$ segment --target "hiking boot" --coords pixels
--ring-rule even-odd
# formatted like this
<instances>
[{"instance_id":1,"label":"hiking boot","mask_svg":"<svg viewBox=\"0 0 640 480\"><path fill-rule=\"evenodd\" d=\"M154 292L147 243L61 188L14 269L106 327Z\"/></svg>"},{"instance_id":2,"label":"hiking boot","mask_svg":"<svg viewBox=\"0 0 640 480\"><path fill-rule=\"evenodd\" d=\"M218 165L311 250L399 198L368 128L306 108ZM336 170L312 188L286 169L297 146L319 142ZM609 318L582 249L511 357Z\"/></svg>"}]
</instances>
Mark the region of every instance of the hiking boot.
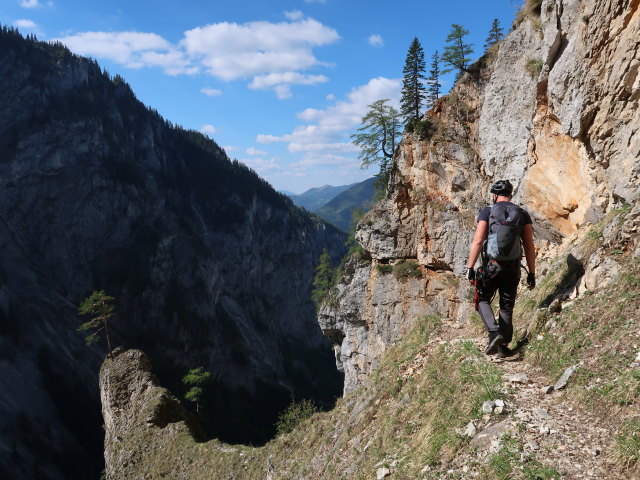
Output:
<instances>
[{"instance_id":1,"label":"hiking boot","mask_svg":"<svg viewBox=\"0 0 640 480\"><path fill-rule=\"evenodd\" d=\"M489 341L485 353L487 355L491 355L495 354L499 351L499 347L504 344L504 338L501 334L496 332L497 333L489 333Z\"/></svg>"},{"instance_id":2,"label":"hiking boot","mask_svg":"<svg viewBox=\"0 0 640 480\"><path fill-rule=\"evenodd\" d=\"M498 351L496 357L497 358L501 359L506 358L513 356L516 352L505 345L503 344L498 347Z\"/></svg>"}]
</instances>

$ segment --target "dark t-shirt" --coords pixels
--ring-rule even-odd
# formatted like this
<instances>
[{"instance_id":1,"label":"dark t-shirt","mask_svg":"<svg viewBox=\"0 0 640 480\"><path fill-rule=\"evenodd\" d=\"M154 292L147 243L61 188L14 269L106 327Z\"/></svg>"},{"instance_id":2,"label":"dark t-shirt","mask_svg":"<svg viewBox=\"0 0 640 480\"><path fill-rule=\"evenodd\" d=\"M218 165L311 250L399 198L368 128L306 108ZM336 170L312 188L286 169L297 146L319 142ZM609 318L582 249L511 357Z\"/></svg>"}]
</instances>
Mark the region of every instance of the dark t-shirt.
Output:
<instances>
[{"instance_id":1,"label":"dark t-shirt","mask_svg":"<svg viewBox=\"0 0 640 480\"><path fill-rule=\"evenodd\" d=\"M491 206L483 208L480 212L478 216L477 221L489 221L490 214L491 210ZM524 217L524 225L532 224L531 218L528 212L523 209ZM512 202L498 202L495 204L507 204Z\"/></svg>"}]
</instances>

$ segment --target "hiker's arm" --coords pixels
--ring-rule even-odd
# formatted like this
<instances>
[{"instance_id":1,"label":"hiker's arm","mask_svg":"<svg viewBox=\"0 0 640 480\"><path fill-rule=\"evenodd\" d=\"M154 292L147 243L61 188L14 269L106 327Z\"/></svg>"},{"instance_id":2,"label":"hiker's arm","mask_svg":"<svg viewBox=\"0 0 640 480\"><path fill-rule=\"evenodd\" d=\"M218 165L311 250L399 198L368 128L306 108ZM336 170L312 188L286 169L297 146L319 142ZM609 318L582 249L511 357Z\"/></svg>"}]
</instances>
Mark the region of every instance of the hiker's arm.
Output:
<instances>
[{"instance_id":1,"label":"hiker's arm","mask_svg":"<svg viewBox=\"0 0 640 480\"><path fill-rule=\"evenodd\" d=\"M536 255L535 248L533 240L533 229L531 224L525 224L523 228L522 236L525 256L528 267L530 273L535 275L535 259Z\"/></svg>"},{"instance_id":2,"label":"hiker's arm","mask_svg":"<svg viewBox=\"0 0 640 480\"><path fill-rule=\"evenodd\" d=\"M488 231L488 221L479 221L477 225L473 240L471 244L469 258L467 264L467 268L473 268L482 250L482 247Z\"/></svg>"}]
</instances>

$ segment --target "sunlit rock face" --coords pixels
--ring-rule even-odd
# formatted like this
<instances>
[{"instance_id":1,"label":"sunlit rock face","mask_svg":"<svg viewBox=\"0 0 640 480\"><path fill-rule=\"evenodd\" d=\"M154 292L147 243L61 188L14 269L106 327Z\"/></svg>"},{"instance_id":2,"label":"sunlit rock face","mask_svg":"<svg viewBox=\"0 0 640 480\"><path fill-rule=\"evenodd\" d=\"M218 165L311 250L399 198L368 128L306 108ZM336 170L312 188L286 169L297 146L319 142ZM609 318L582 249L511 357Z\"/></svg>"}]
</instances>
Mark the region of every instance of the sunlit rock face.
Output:
<instances>
[{"instance_id":1,"label":"sunlit rock face","mask_svg":"<svg viewBox=\"0 0 640 480\"><path fill-rule=\"evenodd\" d=\"M435 314L464 322L470 313L469 289L458 281L464 269L478 210L490 203L489 186L498 179L509 179L515 186L514 201L529 210L534 220L539 257L553 252L566 240L584 234L590 224L599 221L609 210L637 202L640 192L640 113L640 3L636 1L611 1L544 0L539 13L523 21L483 57L459 83L424 116L437 128L427 140L406 133L396 156L397 173L391 178L387 197L360 221L356 237L365 249L370 262L360 262L343 279L334 298L320 311L320 324L337 345L335 350L339 367L345 371L345 391L354 390L374 367L387 347L399 339L419 315ZM422 271L420 278L397 279L391 274L381 274L377 265L394 265L406 260L414 261ZM581 262L600 265L596 259L584 258Z\"/></svg>"}]
</instances>

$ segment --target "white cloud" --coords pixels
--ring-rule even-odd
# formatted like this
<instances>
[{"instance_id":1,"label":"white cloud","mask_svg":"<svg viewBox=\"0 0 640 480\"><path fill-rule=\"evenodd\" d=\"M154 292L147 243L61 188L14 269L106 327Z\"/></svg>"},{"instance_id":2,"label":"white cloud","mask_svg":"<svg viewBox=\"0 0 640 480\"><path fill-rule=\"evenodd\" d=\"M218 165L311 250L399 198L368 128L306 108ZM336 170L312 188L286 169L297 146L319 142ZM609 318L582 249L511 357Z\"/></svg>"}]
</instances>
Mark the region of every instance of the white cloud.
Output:
<instances>
[{"instance_id":1,"label":"white cloud","mask_svg":"<svg viewBox=\"0 0 640 480\"><path fill-rule=\"evenodd\" d=\"M20 28L29 29L36 29L38 25L34 22L30 20L26 19L19 19L12 23L14 23L14 25Z\"/></svg>"},{"instance_id":2,"label":"white cloud","mask_svg":"<svg viewBox=\"0 0 640 480\"><path fill-rule=\"evenodd\" d=\"M373 34L368 37L368 42L370 46L376 47L380 47L384 46L385 43L383 38L378 34Z\"/></svg>"},{"instance_id":3,"label":"white cloud","mask_svg":"<svg viewBox=\"0 0 640 480\"><path fill-rule=\"evenodd\" d=\"M204 134L206 135L210 135L215 133L219 131L218 130L217 128L210 124L205 124L201 126L199 131Z\"/></svg>"},{"instance_id":4,"label":"white cloud","mask_svg":"<svg viewBox=\"0 0 640 480\"><path fill-rule=\"evenodd\" d=\"M253 80L249 85L249 88L256 90L274 89L278 98L282 99L291 98L291 93L290 86L295 84L298 85L313 85L329 81L328 77L321 75L311 75L301 74L297 72L283 72L281 73L272 73L265 75L255 76Z\"/></svg>"},{"instance_id":5,"label":"white cloud","mask_svg":"<svg viewBox=\"0 0 640 480\"><path fill-rule=\"evenodd\" d=\"M335 30L311 18L304 18L301 11L286 12L289 21L275 23L264 21L251 22L242 24L225 22L207 25L186 31L182 40L174 45L155 33L135 32L85 32L54 39L64 43L76 53L106 59L130 68L160 67L169 75L199 73L203 71L224 81L251 79L250 87L256 89L273 89L280 99L291 97L291 85L311 85L328 81L327 76L305 74L300 72L317 67L330 65L319 60L313 53L313 48L337 42L340 37ZM23 0L30 2L37 0Z\"/></svg>"},{"instance_id":6,"label":"white cloud","mask_svg":"<svg viewBox=\"0 0 640 480\"><path fill-rule=\"evenodd\" d=\"M295 10L291 11L287 11L283 14L290 20L295 21L300 19L305 15L299 10Z\"/></svg>"},{"instance_id":7,"label":"white cloud","mask_svg":"<svg viewBox=\"0 0 640 480\"><path fill-rule=\"evenodd\" d=\"M240 150L239 149L239 147L230 145L231 146L224 146L222 147L227 153Z\"/></svg>"},{"instance_id":8,"label":"white cloud","mask_svg":"<svg viewBox=\"0 0 640 480\"><path fill-rule=\"evenodd\" d=\"M200 62L210 74L224 80L233 80L271 73L278 73L303 70L322 64L313 54L312 48L333 43L340 38L335 30L325 26L313 19L308 18L300 21L275 23L261 21L242 24L224 22L196 28L185 32L185 37L181 44L189 55Z\"/></svg>"},{"instance_id":9,"label":"white cloud","mask_svg":"<svg viewBox=\"0 0 640 480\"><path fill-rule=\"evenodd\" d=\"M20 0L19 5L24 8L30 9L33 8L41 7L42 6L39 2L39 0Z\"/></svg>"},{"instance_id":10,"label":"white cloud","mask_svg":"<svg viewBox=\"0 0 640 480\"><path fill-rule=\"evenodd\" d=\"M255 138L258 142L263 144L281 142L288 143L288 152L302 154L304 158L295 164L298 169L321 165L342 165L349 171L357 169L359 162L354 158L359 149L350 142L350 136L357 128L368 109L368 106L377 100L386 98L390 99L392 104L398 108L401 88L401 80L379 77L370 80L367 84L352 89L343 100L339 100L325 109L307 108L296 116L306 124L299 125L290 133L281 135L261 134Z\"/></svg>"},{"instance_id":11,"label":"white cloud","mask_svg":"<svg viewBox=\"0 0 640 480\"><path fill-rule=\"evenodd\" d=\"M79 54L104 58L131 68L137 68L157 66L162 67L167 74L174 75L181 73L188 74L196 73L197 68L190 66L186 57L169 42L157 34L137 32L85 32L56 39L64 43L73 51Z\"/></svg>"},{"instance_id":12,"label":"white cloud","mask_svg":"<svg viewBox=\"0 0 640 480\"><path fill-rule=\"evenodd\" d=\"M330 101L334 101L336 98L337 97L333 94L329 94L325 96L326 100Z\"/></svg>"},{"instance_id":13,"label":"white cloud","mask_svg":"<svg viewBox=\"0 0 640 480\"><path fill-rule=\"evenodd\" d=\"M267 152L250 147L246 150L246 154L254 156L266 156L267 154Z\"/></svg>"},{"instance_id":14,"label":"white cloud","mask_svg":"<svg viewBox=\"0 0 640 480\"><path fill-rule=\"evenodd\" d=\"M283 167L279 164L279 160L277 157L267 158L258 157L256 158L250 158L240 159L238 160L251 168L259 174L263 176L270 173L282 171Z\"/></svg>"},{"instance_id":15,"label":"white cloud","mask_svg":"<svg viewBox=\"0 0 640 480\"><path fill-rule=\"evenodd\" d=\"M307 3L317 3L324 4L328 1L326 0L304 0L306 4Z\"/></svg>"},{"instance_id":16,"label":"white cloud","mask_svg":"<svg viewBox=\"0 0 640 480\"><path fill-rule=\"evenodd\" d=\"M222 91L218 89L216 89L209 87L205 87L200 90L201 93L208 96L218 96L222 95Z\"/></svg>"}]
</instances>

